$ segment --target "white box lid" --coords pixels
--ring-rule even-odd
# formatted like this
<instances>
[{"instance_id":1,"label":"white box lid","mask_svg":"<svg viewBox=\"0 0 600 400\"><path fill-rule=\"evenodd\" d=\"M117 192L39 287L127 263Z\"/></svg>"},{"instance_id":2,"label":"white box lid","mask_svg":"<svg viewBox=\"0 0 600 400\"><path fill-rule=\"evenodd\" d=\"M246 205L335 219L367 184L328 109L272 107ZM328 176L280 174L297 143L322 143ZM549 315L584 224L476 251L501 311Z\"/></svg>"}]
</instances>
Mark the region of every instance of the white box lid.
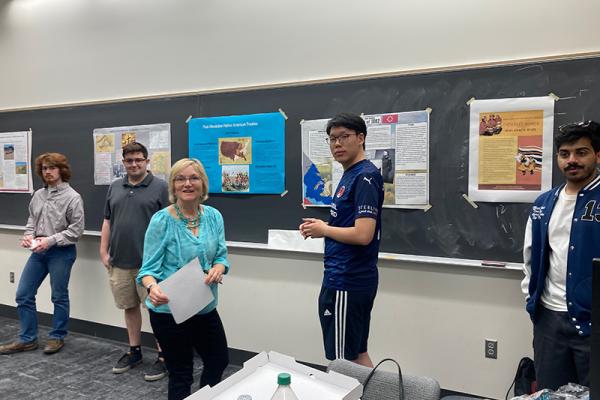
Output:
<instances>
[{"instance_id":1,"label":"white box lid","mask_svg":"<svg viewBox=\"0 0 600 400\"><path fill-rule=\"evenodd\" d=\"M277 387L277 377L279 373L286 372L291 374L291 386L299 400L359 400L362 393L362 385L355 379L332 371L328 373L297 363L294 358L272 351L267 353L262 352L244 363L243 368L212 388L207 386L189 396L186 400L237 400L239 396L244 394L252 396L252 400L270 400Z\"/></svg>"}]
</instances>

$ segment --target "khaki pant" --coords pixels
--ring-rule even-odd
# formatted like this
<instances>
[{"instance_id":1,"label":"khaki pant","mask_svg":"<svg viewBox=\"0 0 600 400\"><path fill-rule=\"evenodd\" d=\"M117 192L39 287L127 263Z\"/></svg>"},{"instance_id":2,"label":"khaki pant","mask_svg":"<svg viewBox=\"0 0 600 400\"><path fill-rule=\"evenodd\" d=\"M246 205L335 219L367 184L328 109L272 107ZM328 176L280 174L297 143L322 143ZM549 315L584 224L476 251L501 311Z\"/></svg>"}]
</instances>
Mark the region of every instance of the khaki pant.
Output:
<instances>
[{"instance_id":1,"label":"khaki pant","mask_svg":"<svg viewBox=\"0 0 600 400\"><path fill-rule=\"evenodd\" d=\"M145 288L137 284L135 279L137 276L139 269L126 269L111 265L108 271L110 287L113 295L116 307L120 309L128 309L138 307L141 303L143 304L147 295L147 292Z\"/></svg>"}]
</instances>

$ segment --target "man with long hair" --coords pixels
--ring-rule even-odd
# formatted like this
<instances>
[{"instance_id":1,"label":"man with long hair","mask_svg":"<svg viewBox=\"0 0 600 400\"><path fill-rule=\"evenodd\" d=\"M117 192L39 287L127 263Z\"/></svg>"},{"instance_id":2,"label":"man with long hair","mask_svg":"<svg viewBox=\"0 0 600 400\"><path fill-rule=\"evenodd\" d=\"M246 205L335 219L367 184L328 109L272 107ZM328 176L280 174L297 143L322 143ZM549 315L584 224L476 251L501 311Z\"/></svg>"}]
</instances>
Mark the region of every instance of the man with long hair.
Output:
<instances>
[{"instance_id":1,"label":"man with long hair","mask_svg":"<svg viewBox=\"0 0 600 400\"><path fill-rule=\"evenodd\" d=\"M16 295L17 308L21 327L18 341L0 346L0 354L9 354L38 349L38 330L35 297L38 289L46 277L50 274L51 297L54 307L52 326L43 353L50 354L58 352L64 345L64 339L67 334L69 315L69 297L68 286L72 267L76 258L76 249L75 244L84 232L84 211L82 198L68 183L71 173L67 158L59 153L44 153L36 158L35 163L36 174L44 181L44 187L35 192L29 205L29 216L24 235L21 241L21 246L30 249L32 253L27 262L21 275Z\"/></svg>"}]
</instances>

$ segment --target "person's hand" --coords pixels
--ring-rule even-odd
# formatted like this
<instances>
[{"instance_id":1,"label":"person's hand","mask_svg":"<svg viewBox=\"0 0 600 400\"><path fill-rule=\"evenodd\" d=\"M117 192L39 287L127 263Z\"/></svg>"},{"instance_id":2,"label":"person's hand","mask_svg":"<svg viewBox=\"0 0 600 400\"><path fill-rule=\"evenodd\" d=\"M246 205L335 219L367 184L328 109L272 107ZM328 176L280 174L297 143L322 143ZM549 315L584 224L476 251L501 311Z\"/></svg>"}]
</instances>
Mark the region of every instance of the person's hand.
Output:
<instances>
[{"instance_id":1,"label":"person's hand","mask_svg":"<svg viewBox=\"0 0 600 400\"><path fill-rule=\"evenodd\" d=\"M31 244L32 244L33 236L31 235L24 235L21 241L20 245L25 248L30 248Z\"/></svg>"},{"instance_id":2,"label":"person's hand","mask_svg":"<svg viewBox=\"0 0 600 400\"><path fill-rule=\"evenodd\" d=\"M102 263L107 270L109 270L110 266L110 255L107 253L101 252L100 256L101 260Z\"/></svg>"},{"instance_id":3,"label":"person's hand","mask_svg":"<svg viewBox=\"0 0 600 400\"><path fill-rule=\"evenodd\" d=\"M44 252L50 248L48 238L44 237L38 237L34 239L38 242L38 243L32 251L38 253Z\"/></svg>"},{"instance_id":4,"label":"person's hand","mask_svg":"<svg viewBox=\"0 0 600 400\"><path fill-rule=\"evenodd\" d=\"M328 224L321 220L313 218L303 218L303 223L299 227L301 235L306 239L309 238L320 238L325 236L326 231L328 227Z\"/></svg>"},{"instance_id":5,"label":"person's hand","mask_svg":"<svg viewBox=\"0 0 600 400\"><path fill-rule=\"evenodd\" d=\"M164 304L167 304L169 301L168 297L163 293L159 285L158 284L154 284L151 288L148 296L152 305L157 306Z\"/></svg>"},{"instance_id":6,"label":"person's hand","mask_svg":"<svg viewBox=\"0 0 600 400\"><path fill-rule=\"evenodd\" d=\"M223 277L224 272L225 274L225 266L221 264L215 264L208 272L205 278L205 283L208 285L214 283L222 283Z\"/></svg>"},{"instance_id":7,"label":"person's hand","mask_svg":"<svg viewBox=\"0 0 600 400\"><path fill-rule=\"evenodd\" d=\"M305 227L307 224L306 222L302 222L304 223L300 224L298 230L299 228L300 233L304 239L307 239L308 237L306 233L305 232Z\"/></svg>"}]
</instances>

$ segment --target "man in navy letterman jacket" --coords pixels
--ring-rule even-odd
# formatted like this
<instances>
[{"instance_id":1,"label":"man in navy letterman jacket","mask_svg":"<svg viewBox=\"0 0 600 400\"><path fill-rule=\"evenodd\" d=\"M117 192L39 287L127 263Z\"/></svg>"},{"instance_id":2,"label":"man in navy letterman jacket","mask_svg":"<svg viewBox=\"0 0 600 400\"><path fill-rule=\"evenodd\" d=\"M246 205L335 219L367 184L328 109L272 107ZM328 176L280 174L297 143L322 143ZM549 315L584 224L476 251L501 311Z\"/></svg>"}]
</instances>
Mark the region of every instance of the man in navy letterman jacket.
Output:
<instances>
[{"instance_id":1,"label":"man in navy letterman jacket","mask_svg":"<svg viewBox=\"0 0 600 400\"><path fill-rule=\"evenodd\" d=\"M590 346L592 283L592 259L600 257L600 177L597 168L600 163L600 124L591 121L561 126L555 138L558 165L567 183L554 188L538 197L531 210L527 224L524 245L524 267L525 277L521 285L527 299L526 308L532 318L534 329L534 358L538 389L548 388L553 390L570 382L590 386Z\"/></svg>"}]
</instances>

